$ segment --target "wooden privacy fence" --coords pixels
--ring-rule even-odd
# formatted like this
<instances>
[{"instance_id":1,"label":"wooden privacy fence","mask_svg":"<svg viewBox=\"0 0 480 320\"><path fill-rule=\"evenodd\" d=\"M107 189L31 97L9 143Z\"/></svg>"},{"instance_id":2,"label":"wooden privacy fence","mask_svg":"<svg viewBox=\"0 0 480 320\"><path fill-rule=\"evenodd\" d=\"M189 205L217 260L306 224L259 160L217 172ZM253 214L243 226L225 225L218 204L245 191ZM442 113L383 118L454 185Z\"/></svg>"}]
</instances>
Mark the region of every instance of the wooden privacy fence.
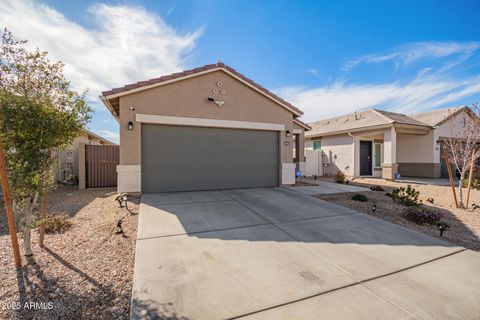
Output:
<instances>
[{"instance_id":1,"label":"wooden privacy fence","mask_svg":"<svg viewBox=\"0 0 480 320\"><path fill-rule=\"evenodd\" d=\"M119 145L85 145L85 170L86 175L85 180L87 188L112 187L117 187L117 175L116 168L119 163Z\"/></svg>"}]
</instances>

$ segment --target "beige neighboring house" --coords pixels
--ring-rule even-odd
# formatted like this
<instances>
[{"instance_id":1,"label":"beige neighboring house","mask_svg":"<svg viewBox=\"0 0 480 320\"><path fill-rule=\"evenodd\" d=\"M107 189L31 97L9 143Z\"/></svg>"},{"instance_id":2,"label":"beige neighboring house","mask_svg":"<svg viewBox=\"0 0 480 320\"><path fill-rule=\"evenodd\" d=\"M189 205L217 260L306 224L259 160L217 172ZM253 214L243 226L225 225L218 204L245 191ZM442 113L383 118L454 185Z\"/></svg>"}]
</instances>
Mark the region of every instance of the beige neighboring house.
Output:
<instances>
[{"instance_id":1,"label":"beige neighboring house","mask_svg":"<svg viewBox=\"0 0 480 320\"><path fill-rule=\"evenodd\" d=\"M372 109L311 123L312 130L306 133L306 149L315 150L321 150L324 175L333 175L340 171L350 177L373 176L393 180L397 172L403 177L428 177L433 178L446 177L446 169L441 151L441 143L443 138L452 137L462 137L464 131L471 119L472 112L468 107L463 106L451 108L441 109L408 115Z\"/></svg>"},{"instance_id":2,"label":"beige neighboring house","mask_svg":"<svg viewBox=\"0 0 480 320\"><path fill-rule=\"evenodd\" d=\"M104 92L100 98L120 124L120 164L117 168L119 192L157 192L203 190L277 186L283 184L294 184L295 168L303 166L304 132L310 127L297 119L304 113L297 108L221 62L141 82ZM298 155L294 163L293 152L294 148Z\"/></svg>"},{"instance_id":3,"label":"beige neighboring house","mask_svg":"<svg viewBox=\"0 0 480 320\"><path fill-rule=\"evenodd\" d=\"M92 132L82 128L81 134L76 138L70 147L58 154L57 159L57 181L63 181L67 179L72 175L78 178L79 170L78 166L79 152L79 144L84 143L87 145L114 145L116 144Z\"/></svg>"}]
</instances>

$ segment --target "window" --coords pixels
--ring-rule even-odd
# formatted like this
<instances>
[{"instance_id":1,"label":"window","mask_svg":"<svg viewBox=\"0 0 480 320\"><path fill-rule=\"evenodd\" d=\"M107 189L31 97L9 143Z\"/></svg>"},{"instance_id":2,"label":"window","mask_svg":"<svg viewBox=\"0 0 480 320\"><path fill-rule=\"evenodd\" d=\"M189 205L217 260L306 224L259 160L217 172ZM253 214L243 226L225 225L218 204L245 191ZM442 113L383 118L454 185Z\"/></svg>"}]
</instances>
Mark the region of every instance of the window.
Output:
<instances>
[{"instance_id":1,"label":"window","mask_svg":"<svg viewBox=\"0 0 480 320\"><path fill-rule=\"evenodd\" d=\"M317 140L313 141L313 150L320 150L321 148L321 140Z\"/></svg>"},{"instance_id":2,"label":"window","mask_svg":"<svg viewBox=\"0 0 480 320\"><path fill-rule=\"evenodd\" d=\"M379 167L381 167L382 159L382 144L378 143L375 143L375 149L374 166L378 168Z\"/></svg>"}]
</instances>

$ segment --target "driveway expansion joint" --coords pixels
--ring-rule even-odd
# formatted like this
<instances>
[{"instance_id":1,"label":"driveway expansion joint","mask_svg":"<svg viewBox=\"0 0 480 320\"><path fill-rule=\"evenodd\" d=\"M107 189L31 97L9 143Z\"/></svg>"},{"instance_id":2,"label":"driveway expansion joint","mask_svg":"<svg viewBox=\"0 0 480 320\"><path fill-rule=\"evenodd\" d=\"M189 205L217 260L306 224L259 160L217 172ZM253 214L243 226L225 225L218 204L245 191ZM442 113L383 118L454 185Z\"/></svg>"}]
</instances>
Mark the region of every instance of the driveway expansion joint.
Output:
<instances>
[{"instance_id":1,"label":"driveway expansion joint","mask_svg":"<svg viewBox=\"0 0 480 320\"><path fill-rule=\"evenodd\" d=\"M402 307L394 303L388 299L384 297L373 289L367 286L367 283L375 280L383 278L406 271L413 269L417 267L431 263L460 253L469 250L463 247L462 249L421 263L392 272L382 275L366 279L367 280L358 280L353 277L351 278L356 281L356 282L328 290L323 291L313 295L311 295L273 306L261 309L247 313L228 318L227 320L241 319L241 318L267 311L286 306L317 297L330 293L342 290L348 288L356 286L361 286L366 288L371 291L384 300L389 303L417 319L421 319L407 311ZM325 258L327 262L329 260Z\"/></svg>"}]
</instances>

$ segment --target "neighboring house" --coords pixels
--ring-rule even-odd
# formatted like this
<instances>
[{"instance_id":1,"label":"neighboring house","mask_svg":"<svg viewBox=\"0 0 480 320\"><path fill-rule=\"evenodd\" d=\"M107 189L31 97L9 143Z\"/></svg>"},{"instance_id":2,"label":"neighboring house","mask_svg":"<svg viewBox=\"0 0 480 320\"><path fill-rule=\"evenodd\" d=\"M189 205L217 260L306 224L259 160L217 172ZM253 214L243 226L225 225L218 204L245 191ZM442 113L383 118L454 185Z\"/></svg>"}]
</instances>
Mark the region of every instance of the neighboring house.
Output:
<instances>
[{"instance_id":1,"label":"neighboring house","mask_svg":"<svg viewBox=\"0 0 480 320\"><path fill-rule=\"evenodd\" d=\"M74 141L71 146L67 148L63 151L58 154L57 159L57 181L63 181L69 179L72 175L78 177L79 172L78 167L79 150L78 149L80 143L84 143L87 145L114 145L116 144L83 128L81 133Z\"/></svg>"},{"instance_id":2,"label":"neighboring house","mask_svg":"<svg viewBox=\"0 0 480 320\"><path fill-rule=\"evenodd\" d=\"M158 192L220 189L275 186L294 183L295 167L302 167L304 146L303 133L310 127L296 119L304 114L297 108L221 62L103 92L101 99L120 124L120 164L118 168L118 192ZM292 156L294 147L299 152L295 164Z\"/></svg>"},{"instance_id":3,"label":"neighboring house","mask_svg":"<svg viewBox=\"0 0 480 320\"><path fill-rule=\"evenodd\" d=\"M471 118L472 112L468 107L454 107L407 115L380 110L372 109L316 122L309 124L313 129L305 134L306 140L305 144L307 149L321 150L322 154L325 175L333 175L340 171L351 177L367 176L382 177L386 179L394 179L397 172L402 176L421 177L445 177L446 169L441 151L441 143L443 138L450 137L461 137Z\"/></svg>"}]
</instances>

